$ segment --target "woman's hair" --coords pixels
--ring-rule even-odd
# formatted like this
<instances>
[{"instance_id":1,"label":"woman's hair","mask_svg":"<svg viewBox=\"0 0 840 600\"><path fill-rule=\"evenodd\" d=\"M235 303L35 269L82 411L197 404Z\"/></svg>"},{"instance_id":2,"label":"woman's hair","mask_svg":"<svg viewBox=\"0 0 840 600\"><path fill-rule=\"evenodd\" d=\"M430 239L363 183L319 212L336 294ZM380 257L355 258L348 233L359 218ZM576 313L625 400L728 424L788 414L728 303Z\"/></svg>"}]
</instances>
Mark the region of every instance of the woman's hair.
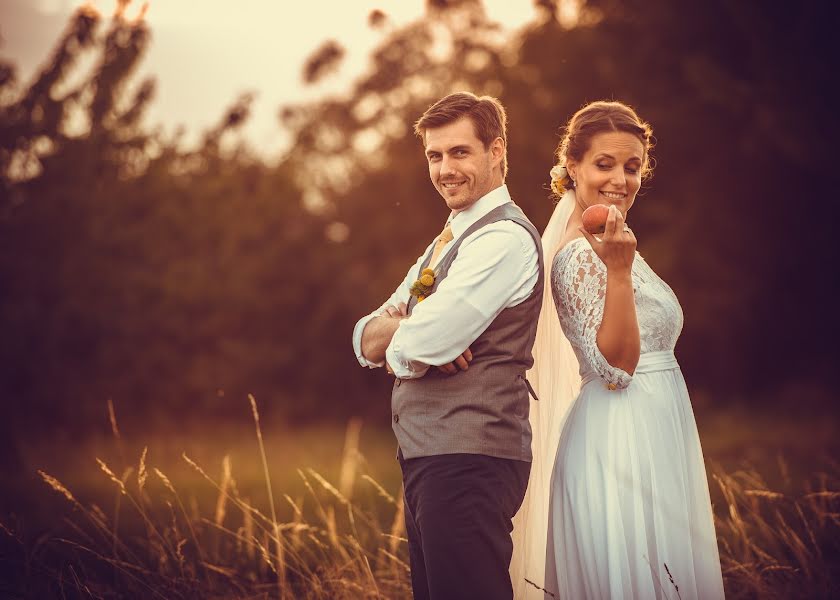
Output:
<instances>
[{"instance_id":1,"label":"woman's hair","mask_svg":"<svg viewBox=\"0 0 840 600\"><path fill-rule=\"evenodd\" d=\"M636 136L642 143L644 150L643 162L640 172L643 180L649 176L652 170L650 151L653 145L652 130L649 124L641 120L631 107L619 101L597 101L585 105L572 116L565 128L565 133L556 151L556 165L565 167L568 157L579 162L590 148L593 138L600 133L617 132L625 132ZM566 189L573 185L570 177L567 172L564 177L557 179L552 178L551 189L558 196L562 196Z\"/></svg>"}]
</instances>

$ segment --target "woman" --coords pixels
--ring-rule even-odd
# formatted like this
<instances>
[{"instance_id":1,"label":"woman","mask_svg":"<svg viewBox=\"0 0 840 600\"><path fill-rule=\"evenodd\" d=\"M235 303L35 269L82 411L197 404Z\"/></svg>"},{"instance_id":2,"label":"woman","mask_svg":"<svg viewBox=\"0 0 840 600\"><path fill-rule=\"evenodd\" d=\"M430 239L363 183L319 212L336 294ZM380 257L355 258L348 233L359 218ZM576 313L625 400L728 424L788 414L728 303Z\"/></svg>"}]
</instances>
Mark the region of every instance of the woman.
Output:
<instances>
[{"instance_id":1,"label":"woman","mask_svg":"<svg viewBox=\"0 0 840 600\"><path fill-rule=\"evenodd\" d=\"M529 375L541 402L532 402L532 424L534 431L534 462L526 500L515 522L512 579L517 598L723 598L723 587L707 481L699 439L685 383L673 352L684 319L676 296L636 252L636 239L625 220L650 166L651 129L627 106L617 102L594 102L572 116L557 152L557 164L552 170L552 189L561 199L543 237L551 293L565 340L545 296L534 352L536 364ZM583 229L582 211L596 203L610 206L604 232L595 236Z\"/></svg>"}]
</instances>

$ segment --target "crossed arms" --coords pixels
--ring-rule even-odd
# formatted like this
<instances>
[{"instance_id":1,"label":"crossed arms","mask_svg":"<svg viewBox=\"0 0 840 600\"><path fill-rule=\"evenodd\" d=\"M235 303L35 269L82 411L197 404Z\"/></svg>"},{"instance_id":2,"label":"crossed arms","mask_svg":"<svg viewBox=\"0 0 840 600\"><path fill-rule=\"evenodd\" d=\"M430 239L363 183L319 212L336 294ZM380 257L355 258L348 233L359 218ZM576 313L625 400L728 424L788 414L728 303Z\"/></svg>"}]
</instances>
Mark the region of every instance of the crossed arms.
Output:
<instances>
[{"instance_id":1,"label":"crossed arms","mask_svg":"<svg viewBox=\"0 0 840 600\"><path fill-rule=\"evenodd\" d=\"M404 280L391 297L378 309L358 322L354 331L353 344L359 363L372 368L387 364L398 378L421 378L431 366L438 366L448 373L462 367L472 358L467 353L470 345L478 338L501 311L522 301L530 295L537 280L537 254L533 240L524 228L510 221L500 221L481 229L464 240L446 278L439 285L435 293L413 307L411 317L405 317L400 305L408 302L410 285L417 277L423 256L409 270Z\"/></svg>"}]
</instances>

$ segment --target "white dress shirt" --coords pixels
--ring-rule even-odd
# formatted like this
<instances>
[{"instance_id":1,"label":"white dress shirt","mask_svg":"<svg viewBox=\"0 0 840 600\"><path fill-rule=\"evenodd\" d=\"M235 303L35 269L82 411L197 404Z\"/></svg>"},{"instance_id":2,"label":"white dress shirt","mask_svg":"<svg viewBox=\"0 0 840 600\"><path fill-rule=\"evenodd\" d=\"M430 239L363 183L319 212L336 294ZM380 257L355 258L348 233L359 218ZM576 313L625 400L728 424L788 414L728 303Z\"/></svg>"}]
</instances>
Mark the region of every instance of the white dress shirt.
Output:
<instances>
[{"instance_id":1,"label":"white dress shirt","mask_svg":"<svg viewBox=\"0 0 840 600\"><path fill-rule=\"evenodd\" d=\"M465 238L445 278L434 293L413 307L411 316L401 321L386 351L386 361L399 379L421 378L430 367L450 363L463 353L486 329L502 310L518 305L532 294L538 278L538 253L533 239L526 229L511 221L504 220L487 225ZM449 219L454 239L446 246L436 262L442 259L471 225L497 207L512 201L505 184L488 193L467 209L452 214ZM353 343L355 353L360 365L372 368L384 366L384 362L372 363L363 356L361 350L362 333L370 320L384 314L386 307L409 301L411 285L419 278L421 264L431 248L433 241L409 270L404 280L387 301L375 311L359 320L354 328Z\"/></svg>"}]
</instances>

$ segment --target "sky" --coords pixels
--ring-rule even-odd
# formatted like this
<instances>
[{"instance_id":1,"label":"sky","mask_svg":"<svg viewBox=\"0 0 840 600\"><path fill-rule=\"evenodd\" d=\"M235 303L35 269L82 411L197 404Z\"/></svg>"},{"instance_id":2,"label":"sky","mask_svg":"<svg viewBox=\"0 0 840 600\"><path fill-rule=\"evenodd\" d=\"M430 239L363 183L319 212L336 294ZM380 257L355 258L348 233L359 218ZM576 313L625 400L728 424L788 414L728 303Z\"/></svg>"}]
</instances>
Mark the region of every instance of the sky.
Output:
<instances>
[{"instance_id":1,"label":"sky","mask_svg":"<svg viewBox=\"0 0 840 600\"><path fill-rule=\"evenodd\" d=\"M287 142L276 118L281 105L347 92L354 79L368 68L367 56L386 32L370 29L366 19L373 8L386 13L390 27L399 27L423 15L425 0L154 0L149 0L145 18L152 30L152 44L139 69L135 82L152 74L157 80L156 96L145 121L149 125L161 125L168 134L181 124L187 130L187 143L199 139L201 132L219 121L225 110L242 92L256 92L252 116L244 131L249 143L266 157L277 156ZM18 78L25 85L48 55L73 10L83 2L79 0L0 0L0 55L18 65ZM305 59L327 39L337 40L347 52L340 72L315 86L304 86L300 72ZM534 16L533 0L485 0L488 16L511 30L520 27ZM115 0L89 0L105 17L114 13ZM129 18L139 13L143 2L133 1L126 12Z\"/></svg>"}]
</instances>

